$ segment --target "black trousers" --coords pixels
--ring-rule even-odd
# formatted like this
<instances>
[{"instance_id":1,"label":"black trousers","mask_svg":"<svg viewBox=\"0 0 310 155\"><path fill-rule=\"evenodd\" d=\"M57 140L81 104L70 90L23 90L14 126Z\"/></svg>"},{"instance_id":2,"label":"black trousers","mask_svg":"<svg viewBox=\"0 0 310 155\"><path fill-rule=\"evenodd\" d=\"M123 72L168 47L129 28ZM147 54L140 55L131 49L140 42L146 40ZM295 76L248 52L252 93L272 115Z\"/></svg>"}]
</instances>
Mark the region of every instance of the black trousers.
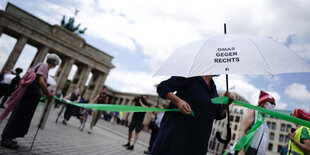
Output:
<instances>
[{"instance_id":1,"label":"black trousers","mask_svg":"<svg viewBox=\"0 0 310 155\"><path fill-rule=\"evenodd\" d=\"M69 104L68 105L67 103L66 108L64 115L65 120L68 121L71 117L72 115L76 114L77 107L73 105Z\"/></svg>"},{"instance_id":2,"label":"black trousers","mask_svg":"<svg viewBox=\"0 0 310 155\"><path fill-rule=\"evenodd\" d=\"M153 146L154 141L155 141L158 134L159 129L157 126L152 129L152 130L150 139L149 144L148 150L151 151Z\"/></svg>"}]
</instances>

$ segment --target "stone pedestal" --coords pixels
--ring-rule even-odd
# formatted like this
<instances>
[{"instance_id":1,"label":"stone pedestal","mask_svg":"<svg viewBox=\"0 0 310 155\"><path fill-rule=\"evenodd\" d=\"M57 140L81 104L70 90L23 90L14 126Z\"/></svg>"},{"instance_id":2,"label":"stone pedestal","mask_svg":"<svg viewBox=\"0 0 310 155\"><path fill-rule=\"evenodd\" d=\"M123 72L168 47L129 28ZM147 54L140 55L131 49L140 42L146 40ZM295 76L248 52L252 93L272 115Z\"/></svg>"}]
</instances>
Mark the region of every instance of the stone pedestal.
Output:
<instances>
[{"instance_id":1,"label":"stone pedestal","mask_svg":"<svg viewBox=\"0 0 310 155\"><path fill-rule=\"evenodd\" d=\"M45 126L50 112L53 106L54 100L54 99L49 100L51 101L46 101L44 105L44 110L42 114L41 113L41 117L40 122L38 127L41 129L44 129Z\"/></svg>"},{"instance_id":2,"label":"stone pedestal","mask_svg":"<svg viewBox=\"0 0 310 155\"><path fill-rule=\"evenodd\" d=\"M23 36L20 38L19 38L15 45L6 62L3 68L2 67L2 71L7 70L12 70L20 55L24 47L27 42L27 38Z\"/></svg>"}]
</instances>

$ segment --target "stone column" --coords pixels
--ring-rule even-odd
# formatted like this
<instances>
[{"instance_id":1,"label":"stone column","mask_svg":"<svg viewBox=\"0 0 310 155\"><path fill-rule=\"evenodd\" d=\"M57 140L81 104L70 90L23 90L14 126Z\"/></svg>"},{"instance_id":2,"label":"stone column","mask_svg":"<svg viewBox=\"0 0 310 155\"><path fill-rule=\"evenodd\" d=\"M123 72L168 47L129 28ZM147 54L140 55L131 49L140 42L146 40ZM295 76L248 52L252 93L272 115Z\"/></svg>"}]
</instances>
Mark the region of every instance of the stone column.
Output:
<instances>
[{"instance_id":1,"label":"stone column","mask_svg":"<svg viewBox=\"0 0 310 155\"><path fill-rule=\"evenodd\" d=\"M85 85L90 73L92 68L90 66L86 66L84 67L79 80L77 84L81 90L83 90Z\"/></svg>"},{"instance_id":2,"label":"stone column","mask_svg":"<svg viewBox=\"0 0 310 155\"><path fill-rule=\"evenodd\" d=\"M3 68L2 67L2 71L7 70L12 70L15 65L15 64L17 61L24 47L27 42L28 39L24 36L20 37L22 38L19 38L15 45L6 62Z\"/></svg>"},{"instance_id":3,"label":"stone column","mask_svg":"<svg viewBox=\"0 0 310 155\"><path fill-rule=\"evenodd\" d=\"M105 74L103 73L99 73L98 78L95 83L95 85L94 90L93 90L91 95L90 98L91 99L92 99L100 92L104 85L105 78Z\"/></svg>"},{"instance_id":4,"label":"stone column","mask_svg":"<svg viewBox=\"0 0 310 155\"><path fill-rule=\"evenodd\" d=\"M74 91L73 90L76 86L81 89L79 90L82 92L84 88L85 84L91 70L91 67L87 66L80 66L82 65L78 66L78 70L76 72L72 82L69 89L68 88L68 92Z\"/></svg>"},{"instance_id":5,"label":"stone column","mask_svg":"<svg viewBox=\"0 0 310 155\"><path fill-rule=\"evenodd\" d=\"M38 50L34 58L31 63L30 68L31 68L35 67L38 63L43 62L45 58L46 57L49 50L49 48L45 46L43 47L38 48Z\"/></svg>"},{"instance_id":6,"label":"stone column","mask_svg":"<svg viewBox=\"0 0 310 155\"><path fill-rule=\"evenodd\" d=\"M115 100L111 103L113 104L117 104L120 99L118 96L116 99L115 97Z\"/></svg>"},{"instance_id":7,"label":"stone column","mask_svg":"<svg viewBox=\"0 0 310 155\"><path fill-rule=\"evenodd\" d=\"M122 102L122 103L119 104L121 105L125 105L125 102L129 99L124 98Z\"/></svg>"},{"instance_id":8,"label":"stone column","mask_svg":"<svg viewBox=\"0 0 310 155\"><path fill-rule=\"evenodd\" d=\"M0 26L0 38L2 34L4 30L3 31L3 26Z\"/></svg>"},{"instance_id":9,"label":"stone column","mask_svg":"<svg viewBox=\"0 0 310 155\"><path fill-rule=\"evenodd\" d=\"M86 93L85 91L84 97L89 99L91 101L92 100L91 96L95 86L95 83L98 78L98 74L97 74L94 72L92 72L92 76L87 88Z\"/></svg>"},{"instance_id":10,"label":"stone column","mask_svg":"<svg viewBox=\"0 0 310 155\"><path fill-rule=\"evenodd\" d=\"M72 64L73 66L75 60L73 59L68 59L64 60L62 65L58 68L58 70L56 74L56 81L57 83L56 90L60 89L62 90L64 86L69 74L72 67Z\"/></svg>"}]
</instances>

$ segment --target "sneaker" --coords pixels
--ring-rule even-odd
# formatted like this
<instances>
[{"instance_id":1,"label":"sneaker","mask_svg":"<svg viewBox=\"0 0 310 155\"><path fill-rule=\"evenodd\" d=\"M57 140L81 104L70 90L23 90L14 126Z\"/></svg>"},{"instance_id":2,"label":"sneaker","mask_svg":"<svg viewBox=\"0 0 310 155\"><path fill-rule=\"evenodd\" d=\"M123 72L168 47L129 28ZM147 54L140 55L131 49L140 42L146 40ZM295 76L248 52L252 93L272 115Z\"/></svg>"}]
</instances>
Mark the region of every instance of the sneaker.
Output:
<instances>
[{"instance_id":1,"label":"sneaker","mask_svg":"<svg viewBox=\"0 0 310 155\"><path fill-rule=\"evenodd\" d=\"M64 121L63 119L62 124L67 125L67 121L65 119Z\"/></svg>"},{"instance_id":2,"label":"sneaker","mask_svg":"<svg viewBox=\"0 0 310 155\"><path fill-rule=\"evenodd\" d=\"M92 129L89 129L88 132L88 134L91 134L92 133Z\"/></svg>"},{"instance_id":3,"label":"sneaker","mask_svg":"<svg viewBox=\"0 0 310 155\"><path fill-rule=\"evenodd\" d=\"M130 143L125 144L122 146L126 147L129 147L130 145Z\"/></svg>"},{"instance_id":4,"label":"sneaker","mask_svg":"<svg viewBox=\"0 0 310 155\"><path fill-rule=\"evenodd\" d=\"M11 149L16 149L20 147L16 144L16 143L11 140L1 140L1 146Z\"/></svg>"},{"instance_id":5,"label":"sneaker","mask_svg":"<svg viewBox=\"0 0 310 155\"><path fill-rule=\"evenodd\" d=\"M146 150L148 151L144 151L144 154L150 154L150 151Z\"/></svg>"},{"instance_id":6,"label":"sneaker","mask_svg":"<svg viewBox=\"0 0 310 155\"><path fill-rule=\"evenodd\" d=\"M133 150L134 149L134 145L131 145L127 147L127 150Z\"/></svg>"}]
</instances>

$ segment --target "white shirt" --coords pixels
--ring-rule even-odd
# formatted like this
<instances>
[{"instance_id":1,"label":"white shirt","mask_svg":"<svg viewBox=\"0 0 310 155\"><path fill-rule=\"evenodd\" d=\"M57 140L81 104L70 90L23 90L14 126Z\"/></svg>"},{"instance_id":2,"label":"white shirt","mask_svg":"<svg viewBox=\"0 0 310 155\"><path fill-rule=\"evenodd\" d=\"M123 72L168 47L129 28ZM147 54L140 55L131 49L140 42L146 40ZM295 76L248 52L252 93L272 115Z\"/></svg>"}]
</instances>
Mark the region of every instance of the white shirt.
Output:
<instances>
[{"instance_id":1,"label":"white shirt","mask_svg":"<svg viewBox=\"0 0 310 155\"><path fill-rule=\"evenodd\" d=\"M3 81L2 79L1 84L11 84L12 80L17 76L13 74L8 72L9 73L4 74Z\"/></svg>"}]
</instances>

